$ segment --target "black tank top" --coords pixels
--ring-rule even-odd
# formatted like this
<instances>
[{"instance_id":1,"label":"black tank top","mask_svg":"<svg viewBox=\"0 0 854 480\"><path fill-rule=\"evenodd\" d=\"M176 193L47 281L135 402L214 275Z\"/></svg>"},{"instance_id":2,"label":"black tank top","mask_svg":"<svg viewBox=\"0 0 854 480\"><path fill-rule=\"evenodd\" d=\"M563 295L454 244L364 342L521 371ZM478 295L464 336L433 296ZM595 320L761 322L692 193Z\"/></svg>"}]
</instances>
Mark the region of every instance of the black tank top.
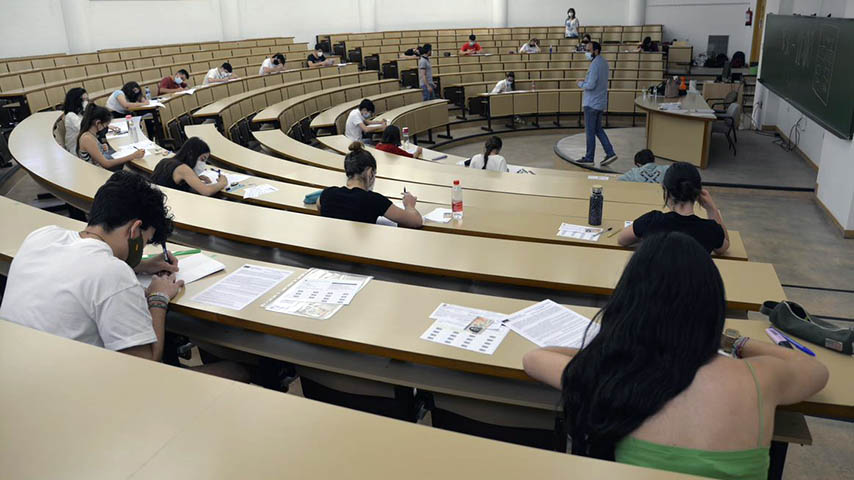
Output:
<instances>
[{"instance_id":1,"label":"black tank top","mask_svg":"<svg viewBox=\"0 0 854 480\"><path fill-rule=\"evenodd\" d=\"M176 184L173 178L174 170L182 164L180 161L174 158L167 158L160 161L155 168L151 176L152 183L168 188L176 189L188 192L192 191L186 182L182 180L180 184Z\"/></svg>"}]
</instances>

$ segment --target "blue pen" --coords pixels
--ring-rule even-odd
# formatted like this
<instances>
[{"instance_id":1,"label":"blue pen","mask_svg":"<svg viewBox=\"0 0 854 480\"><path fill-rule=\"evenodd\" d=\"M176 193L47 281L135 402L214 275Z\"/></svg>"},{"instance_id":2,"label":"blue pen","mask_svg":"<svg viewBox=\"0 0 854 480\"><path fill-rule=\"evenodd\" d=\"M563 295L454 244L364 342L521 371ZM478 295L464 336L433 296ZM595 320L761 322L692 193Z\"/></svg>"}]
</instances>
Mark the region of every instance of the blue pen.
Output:
<instances>
[{"instance_id":1,"label":"blue pen","mask_svg":"<svg viewBox=\"0 0 854 480\"><path fill-rule=\"evenodd\" d=\"M794 347L811 356L816 356L815 353L803 345L799 343L789 336L778 330L776 331L794 346Z\"/></svg>"}]
</instances>

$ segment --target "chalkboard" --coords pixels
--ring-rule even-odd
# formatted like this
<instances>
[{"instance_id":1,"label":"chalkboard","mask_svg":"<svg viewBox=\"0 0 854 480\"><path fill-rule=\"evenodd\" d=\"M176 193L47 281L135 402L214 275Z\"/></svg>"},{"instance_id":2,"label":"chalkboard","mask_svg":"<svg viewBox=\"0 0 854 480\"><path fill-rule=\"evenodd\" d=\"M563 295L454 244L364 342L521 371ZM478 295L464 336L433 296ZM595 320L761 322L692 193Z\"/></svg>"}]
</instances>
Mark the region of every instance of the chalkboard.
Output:
<instances>
[{"instance_id":1,"label":"chalkboard","mask_svg":"<svg viewBox=\"0 0 854 480\"><path fill-rule=\"evenodd\" d=\"M854 134L854 19L774 15L767 15L759 81L766 87L784 99L817 123L840 138L851 139Z\"/></svg>"}]
</instances>

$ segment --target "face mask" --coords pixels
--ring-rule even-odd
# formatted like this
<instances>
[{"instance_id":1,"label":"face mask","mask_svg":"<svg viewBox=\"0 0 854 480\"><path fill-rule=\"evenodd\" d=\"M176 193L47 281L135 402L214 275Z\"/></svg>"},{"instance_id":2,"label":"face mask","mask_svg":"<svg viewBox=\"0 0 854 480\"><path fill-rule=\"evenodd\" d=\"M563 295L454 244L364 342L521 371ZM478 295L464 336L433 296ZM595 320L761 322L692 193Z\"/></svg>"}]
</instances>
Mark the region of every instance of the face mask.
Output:
<instances>
[{"instance_id":1,"label":"face mask","mask_svg":"<svg viewBox=\"0 0 854 480\"><path fill-rule=\"evenodd\" d=\"M103 126L97 130L98 135L102 136L105 135L108 130L108 125L105 125Z\"/></svg>"},{"instance_id":2,"label":"face mask","mask_svg":"<svg viewBox=\"0 0 854 480\"><path fill-rule=\"evenodd\" d=\"M131 268L135 268L141 261L145 242L141 233L137 238L128 238L128 256L125 261Z\"/></svg>"},{"instance_id":3,"label":"face mask","mask_svg":"<svg viewBox=\"0 0 854 480\"><path fill-rule=\"evenodd\" d=\"M183 84L184 82L184 81L181 77L177 76L174 79L175 83L179 84Z\"/></svg>"},{"instance_id":4,"label":"face mask","mask_svg":"<svg viewBox=\"0 0 854 480\"><path fill-rule=\"evenodd\" d=\"M584 53L587 60L593 60L594 57L592 53L588 51Z\"/></svg>"},{"instance_id":5,"label":"face mask","mask_svg":"<svg viewBox=\"0 0 854 480\"><path fill-rule=\"evenodd\" d=\"M574 18L574 14L572 13L568 13L568 17L571 19Z\"/></svg>"},{"instance_id":6,"label":"face mask","mask_svg":"<svg viewBox=\"0 0 854 480\"><path fill-rule=\"evenodd\" d=\"M85 109L88 105L89 104L88 100L83 100L82 103L82 108Z\"/></svg>"},{"instance_id":7,"label":"face mask","mask_svg":"<svg viewBox=\"0 0 854 480\"><path fill-rule=\"evenodd\" d=\"M370 117L370 113L362 113L362 117L365 119L368 119Z\"/></svg>"},{"instance_id":8,"label":"face mask","mask_svg":"<svg viewBox=\"0 0 854 480\"><path fill-rule=\"evenodd\" d=\"M201 175L206 169L207 171L207 165L206 161L197 161L195 166L193 170L197 175Z\"/></svg>"},{"instance_id":9,"label":"face mask","mask_svg":"<svg viewBox=\"0 0 854 480\"><path fill-rule=\"evenodd\" d=\"M318 59L319 58L323 56L323 52L321 51L317 51L315 55Z\"/></svg>"},{"instance_id":10,"label":"face mask","mask_svg":"<svg viewBox=\"0 0 854 480\"><path fill-rule=\"evenodd\" d=\"M475 42L474 41L470 41L469 44L470 46L474 46Z\"/></svg>"}]
</instances>

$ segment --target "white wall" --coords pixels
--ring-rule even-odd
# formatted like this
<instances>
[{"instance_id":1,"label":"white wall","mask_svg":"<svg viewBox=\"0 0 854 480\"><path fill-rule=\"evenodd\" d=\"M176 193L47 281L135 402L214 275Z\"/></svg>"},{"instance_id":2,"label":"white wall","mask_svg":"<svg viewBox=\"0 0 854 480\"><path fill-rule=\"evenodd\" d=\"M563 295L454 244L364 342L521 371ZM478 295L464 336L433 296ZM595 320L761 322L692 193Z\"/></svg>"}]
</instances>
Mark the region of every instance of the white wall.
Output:
<instances>
[{"instance_id":1,"label":"white wall","mask_svg":"<svg viewBox=\"0 0 854 480\"><path fill-rule=\"evenodd\" d=\"M0 29L0 58L24 56L66 52L68 48L60 0L0 0L0 9L3 19Z\"/></svg>"},{"instance_id":2,"label":"white wall","mask_svg":"<svg viewBox=\"0 0 854 480\"><path fill-rule=\"evenodd\" d=\"M693 45L695 58L698 54L707 52L709 35L729 35L729 40L727 55L731 57L736 51L742 51L749 59L752 40L753 26L745 26L745 14L748 8L755 12L756 0L734 1L664 0L647 0L646 24L664 24L664 39L669 40L675 39L687 41Z\"/></svg>"},{"instance_id":3,"label":"white wall","mask_svg":"<svg viewBox=\"0 0 854 480\"><path fill-rule=\"evenodd\" d=\"M491 0L432 0L428 3L416 2L404 2L397 0L376 0L377 30L391 30L480 27L492 27L493 5ZM511 15L509 22L513 21Z\"/></svg>"},{"instance_id":4,"label":"white wall","mask_svg":"<svg viewBox=\"0 0 854 480\"><path fill-rule=\"evenodd\" d=\"M628 0L610 0L606 1L588 0L574 0L570 1L552 0L523 1L519 0L509 0L509 26L555 26L564 25L567 9L571 7L575 9L578 18L581 25L621 25L627 22Z\"/></svg>"},{"instance_id":5,"label":"white wall","mask_svg":"<svg viewBox=\"0 0 854 480\"><path fill-rule=\"evenodd\" d=\"M295 36L295 42L308 42L313 49L317 34L355 32L361 31L359 24L359 0L326 0L311 2L277 1L264 0L237 0L240 13L240 27L242 38L258 38L280 36ZM312 5L316 8L294 7L295 2L301 5Z\"/></svg>"}]
</instances>

